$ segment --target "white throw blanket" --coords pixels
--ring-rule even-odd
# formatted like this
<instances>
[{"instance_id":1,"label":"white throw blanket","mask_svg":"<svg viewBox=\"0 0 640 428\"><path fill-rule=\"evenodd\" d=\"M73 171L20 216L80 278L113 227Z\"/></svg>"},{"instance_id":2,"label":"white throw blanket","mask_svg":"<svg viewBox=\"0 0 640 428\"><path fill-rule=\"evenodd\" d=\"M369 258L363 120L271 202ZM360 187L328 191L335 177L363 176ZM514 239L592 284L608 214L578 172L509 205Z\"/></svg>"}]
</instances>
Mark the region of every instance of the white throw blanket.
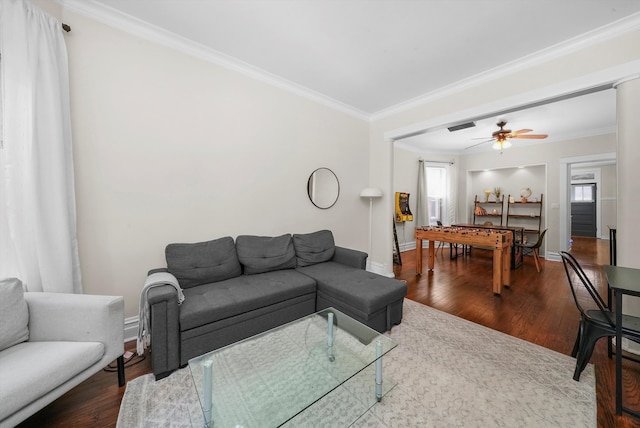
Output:
<instances>
[{"instance_id":1,"label":"white throw blanket","mask_svg":"<svg viewBox=\"0 0 640 428\"><path fill-rule=\"evenodd\" d=\"M180 305L185 299L183 292L177 280L174 275L168 272L156 272L147 276L144 286L141 292L139 311L139 325L137 341L137 351L138 355L143 355L145 349L150 345L151 340L150 323L149 325L150 307L148 301L148 291L154 287L164 285L170 285L174 287L178 294L178 304Z\"/></svg>"}]
</instances>

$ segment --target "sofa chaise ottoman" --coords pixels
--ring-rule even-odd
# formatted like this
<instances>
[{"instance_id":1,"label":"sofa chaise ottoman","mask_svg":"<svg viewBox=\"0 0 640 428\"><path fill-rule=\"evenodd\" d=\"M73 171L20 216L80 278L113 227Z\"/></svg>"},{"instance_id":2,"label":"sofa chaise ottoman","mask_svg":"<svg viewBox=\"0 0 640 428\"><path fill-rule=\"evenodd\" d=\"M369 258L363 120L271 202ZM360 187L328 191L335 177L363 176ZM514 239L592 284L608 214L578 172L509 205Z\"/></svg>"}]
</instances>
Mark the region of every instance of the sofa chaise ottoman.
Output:
<instances>
[{"instance_id":1,"label":"sofa chaise ottoman","mask_svg":"<svg viewBox=\"0 0 640 428\"><path fill-rule=\"evenodd\" d=\"M366 325L380 332L385 332L401 322L403 301L407 291L406 282L385 277L365 270L367 254L362 252L348 251L335 246L332 233L326 230L303 235L292 235L297 257L297 265L296 270L314 279L316 283L316 311L333 307Z\"/></svg>"}]
</instances>

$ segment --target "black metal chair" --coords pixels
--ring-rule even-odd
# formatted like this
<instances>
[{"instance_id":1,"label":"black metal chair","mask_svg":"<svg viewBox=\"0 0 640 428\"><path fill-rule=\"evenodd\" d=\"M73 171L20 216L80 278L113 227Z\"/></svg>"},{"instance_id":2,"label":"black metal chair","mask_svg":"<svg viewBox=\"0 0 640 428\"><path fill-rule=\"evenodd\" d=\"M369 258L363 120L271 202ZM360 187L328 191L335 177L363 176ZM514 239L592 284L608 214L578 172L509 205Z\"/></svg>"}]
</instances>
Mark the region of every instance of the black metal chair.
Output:
<instances>
[{"instance_id":1,"label":"black metal chair","mask_svg":"<svg viewBox=\"0 0 640 428\"><path fill-rule=\"evenodd\" d=\"M545 229L539 236L537 242L533 243L517 242L515 243L516 247L522 248L523 254L524 257L526 251L527 252L533 255L534 261L536 266L537 272L541 272L541 267L539 257L539 249L543 242L544 237L548 229Z\"/></svg>"},{"instance_id":2,"label":"black metal chair","mask_svg":"<svg viewBox=\"0 0 640 428\"><path fill-rule=\"evenodd\" d=\"M590 360L596 343L602 337L612 338L616 336L615 321L615 316L593 285L576 259L569 253L562 251L560 253L571 290L575 303L581 315L578 334L571 355L577 359L573 379L579 381L580 375ZM640 343L640 318L628 315L623 315L622 324L622 335L630 340ZM585 293L579 293L580 285L586 290L598 309L584 309L580 302L580 297Z\"/></svg>"},{"instance_id":3,"label":"black metal chair","mask_svg":"<svg viewBox=\"0 0 640 428\"><path fill-rule=\"evenodd\" d=\"M444 242L440 241L439 241L435 252L442 251L443 245L444 247ZM439 220L436 221L438 227L443 227L443 225L441 221Z\"/></svg>"}]
</instances>

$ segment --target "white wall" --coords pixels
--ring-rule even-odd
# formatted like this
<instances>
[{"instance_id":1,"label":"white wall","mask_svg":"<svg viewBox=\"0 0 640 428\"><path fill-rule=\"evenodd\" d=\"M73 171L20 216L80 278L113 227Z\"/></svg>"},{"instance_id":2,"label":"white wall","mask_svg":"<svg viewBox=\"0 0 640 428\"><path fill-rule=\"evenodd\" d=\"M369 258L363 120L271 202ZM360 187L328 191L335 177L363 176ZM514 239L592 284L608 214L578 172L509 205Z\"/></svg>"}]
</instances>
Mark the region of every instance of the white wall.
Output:
<instances>
[{"instance_id":1,"label":"white wall","mask_svg":"<svg viewBox=\"0 0 640 428\"><path fill-rule=\"evenodd\" d=\"M617 205L617 183L616 178L617 170L616 165L605 165L600 167L601 173L601 230L598 231L601 238L609 239L609 230L608 226L616 225Z\"/></svg>"},{"instance_id":2,"label":"white wall","mask_svg":"<svg viewBox=\"0 0 640 428\"><path fill-rule=\"evenodd\" d=\"M171 242L195 242L242 234L272 235L309 232L325 228L333 230L337 244L367 251L368 202L359 197L360 190L369 185L367 160L369 123L210 63L136 37L67 11L63 19L72 25L72 32L66 35L69 57L80 257L85 293L125 295L127 317L137 314L140 289L148 269L165 266L164 247ZM308 176L319 166L333 169L340 182L340 196L334 208L322 211L310 203L306 192Z\"/></svg>"},{"instance_id":3,"label":"white wall","mask_svg":"<svg viewBox=\"0 0 640 428\"><path fill-rule=\"evenodd\" d=\"M407 150L394 146L393 155L393 196L395 199L395 192L401 192L410 193L409 206L415 220L400 223L396 223L398 240L401 251L415 248L414 230L416 225L417 205L417 190L419 159L430 161L439 162L453 162L454 166L451 170L451 174L456 175L458 170L455 166L457 161L457 157L449 155L438 154L420 153ZM457 181L457 177L449 177L455 184Z\"/></svg>"},{"instance_id":4,"label":"white wall","mask_svg":"<svg viewBox=\"0 0 640 428\"><path fill-rule=\"evenodd\" d=\"M395 222L400 251L404 251L409 248L415 248L414 231L417 212L417 186L419 161L422 157L422 154L396 148L394 150L394 163L393 170L394 174L393 181L393 196L395 199L395 192L410 193L409 202L410 211L412 212L414 220L403 222ZM394 218L391 215L390 221Z\"/></svg>"}]
</instances>

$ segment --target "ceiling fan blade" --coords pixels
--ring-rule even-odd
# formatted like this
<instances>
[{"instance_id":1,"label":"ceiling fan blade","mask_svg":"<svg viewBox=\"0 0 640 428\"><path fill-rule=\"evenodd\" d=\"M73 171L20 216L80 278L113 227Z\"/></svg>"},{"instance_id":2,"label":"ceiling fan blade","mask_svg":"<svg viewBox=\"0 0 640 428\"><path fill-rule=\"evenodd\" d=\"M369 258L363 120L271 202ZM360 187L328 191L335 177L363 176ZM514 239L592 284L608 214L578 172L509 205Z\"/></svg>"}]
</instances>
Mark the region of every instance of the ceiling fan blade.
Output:
<instances>
[{"instance_id":1,"label":"ceiling fan blade","mask_svg":"<svg viewBox=\"0 0 640 428\"><path fill-rule=\"evenodd\" d=\"M494 139L493 138L489 139L484 138L486 140L479 143L474 144L465 148L465 150L468 149L470 149L477 146L494 141Z\"/></svg>"},{"instance_id":2,"label":"ceiling fan blade","mask_svg":"<svg viewBox=\"0 0 640 428\"><path fill-rule=\"evenodd\" d=\"M511 133L511 135L516 135L530 132L534 131L531 129L520 129L522 130L518 130Z\"/></svg>"},{"instance_id":3,"label":"ceiling fan blade","mask_svg":"<svg viewBox=\"0 0 640 428\"><path fill-rule=\"evenodd\" d=\"M546 134L532 134L528 135L515 135L510 138L527 139L542 139L547 138L548 135Z\"/></svg>"}]
</instances>

